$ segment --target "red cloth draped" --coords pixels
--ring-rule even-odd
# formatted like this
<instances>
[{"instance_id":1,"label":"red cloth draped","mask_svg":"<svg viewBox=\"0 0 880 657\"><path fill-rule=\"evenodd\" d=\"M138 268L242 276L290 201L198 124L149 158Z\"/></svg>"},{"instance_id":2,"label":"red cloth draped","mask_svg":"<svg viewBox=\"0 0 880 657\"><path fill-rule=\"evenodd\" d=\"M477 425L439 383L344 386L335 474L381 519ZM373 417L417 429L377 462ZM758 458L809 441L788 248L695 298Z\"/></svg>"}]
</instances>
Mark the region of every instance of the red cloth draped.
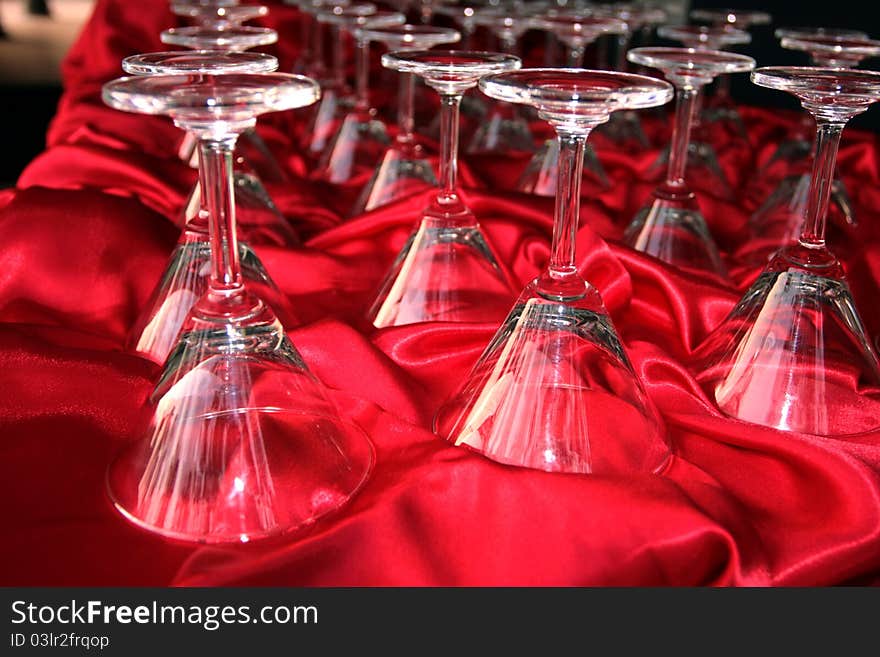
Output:
<instances>
[{"instance_id":1,"label":"red cloth draped","mask_svg":"<svg viewBox=\"0 0 880 657\"><path fill-rule=\"evenodd\" d=\"M677 457L668 473L630 478L559 475L506 467L448 445L430 432L432 414L485 347L496 325L432 323L373 331L362 318L377 284L411 229L424 195L348 220L344 208L358 194L356 184L336 191L297 174L307 168L295 145L305 111L266 116L258 129L291 173L291 184L271 186L273 197L306 242L302 248L256 247L257 252L294 307L300 324L287 328L315 374L329 385L342 412L365 429L376 445L377 463L371 480L350 506L301 535L243 546L202 547L166 541L134 528L113 511L104 491L104 472L112 456L130 440L157 367L122 350L125 335L155 284L177 237L178 213L195 176L175 155L182 135L166 118L120 113L100 103L100 84L120 74L119 61L125 55L161 49L159 30L178 23L163 1L98 0L95 12L64 64L65 93L49 132L47 150L24 171L16 190L0 194L0 453L4 532L0 547L3 585L819 585L874 582L880 572L880 432L840 441L780 432L725 418L713 407L685 367L690 352L727 313L758 271L732 255L743 245L753 200L724 201L702 193L703 209L733 274L733 283L684 273L619 245L623 229L653 186L645 174L660 148L633 155L612 149L597 135L594 143L614 188L584 198L578 244L581 271L600 290L637 370L664 418ZM501 256L522 284L536 276L548 258L553 201L508 191L527 160L462 156L466 197ZM833 238L871 336L880 332L877 137L848 129L839 162L861 222L856 230L836 231ZM743 108L752 148L715 134L723 168L742 186L798 118L794 113ZM263 23L282 30L275 52L288 71L298 50L297 11L275 2ZM668 114L644 112L644 124L658 145L668 136Z\"/></svg>"}]
</instances>

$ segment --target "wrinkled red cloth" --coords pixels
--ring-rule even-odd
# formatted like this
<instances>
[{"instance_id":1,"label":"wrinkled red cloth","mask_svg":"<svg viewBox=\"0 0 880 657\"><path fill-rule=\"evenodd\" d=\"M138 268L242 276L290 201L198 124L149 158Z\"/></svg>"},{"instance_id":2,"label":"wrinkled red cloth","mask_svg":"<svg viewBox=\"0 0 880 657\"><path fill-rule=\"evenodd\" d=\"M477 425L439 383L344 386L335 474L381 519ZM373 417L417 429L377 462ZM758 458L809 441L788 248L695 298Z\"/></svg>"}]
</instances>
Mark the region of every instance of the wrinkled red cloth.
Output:
<instances>
[{"instance_id":1,"label":"wrinkled red cloth","mask_svg":"<svg viewBox=\"0 0 880 657\"><path fill-rule=\"evenodd\" d=\"M343 413L364 428L377 447L374 475L350 506L300 535L242 546L202 547L166 541L132 527L113 510L103 489L106 464L134 437L135 420L157 374L156 366L122 350L125 335L151 291L177 238L178 213L195 176L175 155L182 135L167 119L116 112L100 103L100 84L120 74L119 60L128 54L161 49L158 32L177 23L164 1L98 0L94 14L64 64L65 93L49 133L47 150L24 171L17 188L0 194L0 453L4 535L0 548L3 585L819 585L875 582L880 572L880 432L840 441L780 432L725 418L713 407L685 367L692 350L730 309L758 270L732 257L747 238L746 221L755 203L700 196L704 211L732 271L733 283L684 273L620 245L622 230L653 187L646 173L668 135L668 113L644 112L644 122L657 147L635 155L617 151L597 137L594 142L614 188L584 198L578 244L580 270L600 291L648 392L662 413L677 457L667 474L626 478L555 475L503 466L449 445L430 432L432 414L477 358L496 328L493 324L428 323L373 331L362 318L379 281L411 229L424 195L348 220L343 205L357 194L356 185L337 190L310 182L295 137L304 127L305 110L264 117L259 131L291 173L291 182L269 190L306 243L301 248L255 247L297 314L289 334L316 375L327 383ZM462 156L466 197L500 255L523 284L540 272L548 257L553 200L508 191L527 159ZM859 228L833 235L870 334L879 332L878 151L874 134L847 131L839 163L860 218ZM716 134L722 166L741 189L798 118L792 113L743 108L752 147ZM276 52L287 71L298 52L297 10L275 3L264 23L282 30Z\"/></svg>"}]
</instances>

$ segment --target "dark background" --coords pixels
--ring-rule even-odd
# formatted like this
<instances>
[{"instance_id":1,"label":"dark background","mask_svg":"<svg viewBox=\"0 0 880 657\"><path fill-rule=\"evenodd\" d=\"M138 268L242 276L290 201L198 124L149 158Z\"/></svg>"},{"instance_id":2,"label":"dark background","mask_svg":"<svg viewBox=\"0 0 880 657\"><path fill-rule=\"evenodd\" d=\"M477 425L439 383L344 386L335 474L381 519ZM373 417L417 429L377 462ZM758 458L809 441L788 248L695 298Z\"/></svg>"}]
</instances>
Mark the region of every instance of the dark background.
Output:
<instances>
[{"instance_id":1,"label":"dark background","mask_svg":"<svg viewBox=\"0 0 880 657\"><path fill-rule=\"evenodd\" d=\"M758 65L807 65L807 54L783 50L773 36L773 30L780 26L819 26L861 29L876 38L880 38L880 4L872 0L830 0L826 2L783 0L758 1L742 0L723 2L695 0L691 7L725 7L733 4L738 8L762 9L771 13L774 18L773 25L752 28L753 43L739 50L756 58ZM44 135L61 93L60 83L22 84L0 78L0 117L5 135L3 153L0 163L0 186L13 185L24 166L44 148ZM750 83L747 75L736 75L732 83L733 94L741 102L794 109L798 107L797 102L787 94L760 88ZM876 108L853 120L852 125L880 132L880 109ZM880 58L864 62L863 68L880 68ZM3 0L1 7L16 1L26 5L36 0ZM66 0L49 0L48 5L52 9Z\"/></svg>"}]
</instances>

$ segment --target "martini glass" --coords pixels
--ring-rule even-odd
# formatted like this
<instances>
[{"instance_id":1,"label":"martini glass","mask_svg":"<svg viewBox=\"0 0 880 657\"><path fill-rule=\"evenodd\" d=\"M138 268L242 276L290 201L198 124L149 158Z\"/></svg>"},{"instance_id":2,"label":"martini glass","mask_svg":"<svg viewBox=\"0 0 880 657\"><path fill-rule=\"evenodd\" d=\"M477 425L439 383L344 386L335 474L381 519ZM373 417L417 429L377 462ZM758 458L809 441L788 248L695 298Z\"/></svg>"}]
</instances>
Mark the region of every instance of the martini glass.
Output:
<instances>
[{"instance_id":1,"label":"martini glass","mask_svg":"<svg viewBox=\"0 0 880 657\"><path fill-rule=\"evenodd\" d=\"M693 372L723 413L753 423L788 431L831 436L874 430L880 425L880 362L861 321L839 261L825 244L825 229L837 150L845 123L880 99L880 72L810 67L768 67L756 69L751 76L756 84L794 94L817 123L817 138L807 208L798 240L779 250L722 324L712 332L694 354Z\"/></svg>"},{"instance_id":2,"label":"martini glass","mask_svg":"<svg viewBox=\"0 0 880 657\"><path fill-rule=\"evenodd\" d=\"M566 46L566 66L572 68L581 67L585 49L599 37L605 34L621 34L627 30L627 25L622 20L608 17L596 17L588 14L566 13L556 12L532 19L529 24L535 28L544 30L556 36ZM551 197L557 194L558 161L560 152L558 139L549 139L543 144L534 155L516 184L516 189L521 192ZM583 167L589 180L602 189L610 188L610 182L595 151L588 145L584 149L585 160Z\"/></svg>"},{"instance_id":3,"label":"martini glass","mask_svg":"<svg viewBox=\"0 0 880 657\"><path fill-rule=\"evenodd\" d=\"M625 72L627 68L626 54L629 49L633 34L647 28L656 26L666 21L667 15L663 9L629 2L618 2L598 5L592 10L594 16L615 18L624 21L626 28L623 32L616 33L616 41L614 70ZM650 144L642 128L638 112L634 111L621 111L612 113L608 122L599 127L598 131L618 145L631 146L641 149L649 148Z\"/></svg>"},{"instance_id":4,"label":"martini glass","mask_svg":"<svg viewBox=\"0 0 880 657\"><path fill-rule=\"evenodd\" d=\"M164 75L123 78L105 84L102 97L109 105L125 111L169 115L179 127L199 134L200 174L206 192L211 249L210 278L207 292L198 300L150 398L148 417L140 437L113 462L108 473L109 492L117 509L132 523L166 537L208 543L245 542L301 528L343 505L365 483L373 458L370 442L361 431L341 418L318 381L308 370L269 306L242 282L236 235L231 153L238 135L253 125L259 114L310 105L321 92L313 80L288 73L207 75Z\"/></svg>"},{"instance_id":5,"label":"martini glass","mask_svg":"<svg viewBox=\"0 0 880 657\"><path fill-rule=\"evenodd\" d=\"M709 271L719 275L726 273L717 248L699 208L696 196L686 179L685 174L688 163L688 148L692 123L698 98L702 88L718 76L752 70L755 64L752 58L739 54L689 48L635 48L628 53L629 60L640 65L660 69L676 89L676 111L666 179L654 192L652 202L640 211L625 232L624 241L634 249L649 254L677 267Z\"/></svg>"},{"instance_id":6,"label":"martini glass","mask_svg":"<svg viewBox=\"0 0 880 657\"><path fill-rule=\"evenodd\" d=\"M521 152L530 153L535 150L535 141L529 126L528 122L516 106L492 103L486 116L482 118L479 126L472 136L467 147L468 154ZM518 40L531 26L531 9L525 5L513 4L508 6L491 6L478 9L474 12L473 20L477 25L485 27L498 39L501 51L515 55L519 52Z\"/></svg>"},{"instance_id":7,"label":"martini glass","mask_svg":"<svg viewBox=\"0 0 880 657\"><path fill-rule=\"evenodd\" d=\"M235 191L241 227L251 244L270 244L276 246L295 246L301 244L298 236L275 204L265 186L264 181L280 185L290 181L268 147L254 128L245 132L238 143L235 161ZM277 31L267 28L233 25L223 26L191 26L164 30L160 36L163 43L201 50L240 52L277 42ZM190 222L201 206L199 182L194 185L184 209L184 222ZM190 138L185 140L182 150L190 145L195 154L195 143Z\"/></svg>"},{"instance_id":8,"label":"martini glass","mask_svg":"<svg viewBox=\"0 0 880 657\"><path fill-rule=\"evenodd\" d=\"M694 180L699 182L700 186L719 198L735 200L733 189L720 165L716 150L709 142L701 121L702 111L701 95L694 110L693 133L688 152L688 167L700 173L694 176ZM731 27L682 26L660 26L657 31L660 37L681 42L686 47L698 50L709 50L722 51L732 46L750 43L752 38L747 32ZM666 168L670 154L667 148L651 169L652 174Z\"/></svg>"},{"instance_id":9,"label":"martini glass","mask_svg":"<svg viewBox=\"0 0 880 657\"><path fill-rule=\"evenodd\" d=\"M431 165L417 141L414 130L414 79L411 73L401 71L398 104L398 133L392 145L388 148L370 180L361 193L351 213L355 215L378 208L400 198L437 186L438 182ZM454 43L460 39L460 35L456 30L425 25L401 25L382 28L357 30L358 38L380 42L392 51L425 50L438 45Z\"/></svg>"},{"instance_id":10,"label":"martini glass","mask_svg":"<svg viewBox=\"0 0 880 657\"><path fill-rule=\"evenodd\" d=\"M186 223L176 246L146 305L142 309L128 336L128 349L159 364L165 361L175 344L181 329L192 307L208 288L210 269L210 250L207 202L200 193L197 197L199 204L198 210ZM209 51L178 51L137 55L123 59L123 71L133 75L218 75L234 73L257 73L274 71L278 64L275 57L257 53L229 53ZM290 313L287 302L272 280L256 253L245 242L238 242L239 256L243 278L289 322ZM193 135L194 142L198 145L198 133L187 133Z\"/></svg>"},{"instance_id":11,"label":"martini glass","mask_svg":"<svg viewBox=\"0 0 880 657\"><path fill-rule=\"evenodd\" d=\"M342 120L354 104L355 100L351 89L346 80L345 69L345 47L341 25L321 18L322 14L345 12L350 15L368 16L377 12L376 4L365 2L350 3L346 2L336 3L320 4L315 10L316 31L320 32L328 24L331 31L331 66L329 78L321 80L322 96L314 111L308 130L304 133L305 141L304 146L311 156L319 158L339 129Z\"/></svg>"},{"instance_id":12,"label":"martini glass","mask_svg":"<svg viewBox=\"0 0 880 657\"><path fill-rule=\"evenodd\" d=\"M782 156L778 150L774 157L777 164L785 161L789 175L782 179L772 193L750 218L750 226L753 237L744 256L753 261L764 262L781 246L789 243L798 236L808 200L810 185L811 141L807 137L797 140L792 151ZM864 58L880 56L880 42L863 37L805 34L797 36L783 36L781 40L783 48L808 52L814 65L826 68L856 68ZM837 173L834 178L831 193L833 217L841 218L850 225L856 225L855 214L844 184Z\"/></svg>"},{"instance_id":13,"label":"martini glass","mask_svg":"<svg viewBox=\"0 0 880 657\"><path fill-rule=\"evenodd\" d=\"M457 186L457 165L459 108L462 96L467 89L473 88L481 77L518 68L521 60L511 55L485 52L428 50L387 53L382 58L383 66L419 76L441 96L440 185L432 201L422 212L416 228L403 247L381 285L379 293L368 311L368 319L378 328L428 321L485 321L501 317L515 291L511 277L500 263L473 214L461 199Z\"/></svg>"},{"instance_id":14,"label":"martini glass","mask_svg":"<svg viewBox=\"0 0 880 657\"><path fill-rule=\"evenodd\" d=\"M753 10L721 8L723 9L695 9L690 12L690 17L696 21L710 24L717 28L737 28L747 32L751 27L767 25L771 23L772 17L768 12ZM715 86L715 93L710 99L701 115L701 119L707 123L720 122L728 122L733 125L741 137L746 137L745 125L736 107L730 92L730 76L721 76Z\"/></svg>"},{"instance_id":15,"label":"martini glass","mask_svg":"<svg viewBox=\"0 0 880 657\"><path fill-rule=\"evenodd\" d=\"M580 200L581 167L587 135L613 111L651 107L666 103L672 96L672 87L662 80L625 73L576 69L524 69L483 79L480 88L493 98L532 105L556 130L560 144L559 172L552 245L548 268L525 288L508 316L459 389L439 411L434 422L435 431L455 445L462 445L501 463L557 472L619 474L660 471L671 457L661 421L631 365L597 289L582 278L578 270L575 249Z\"/></svg>"},{"instance_id":16,"label":"martini glass","mask_svg":"<svg viewBox=\"0 0 880 657\"><path fill-rule=\"evenodd\" d=\"M376 117L376 110L370 105L369 90L369 40L357 28L379 28L403 24L406 18L401 12L377 10L365 16L356 7L351 6L319 14L318 21L336 25L354 37L356 46L356 80L354 106L343 118L336 133L323 151L315 176L336 185L348 182L364 169L372 169L381 158L390 141L384 123Z\"/></svg>"}]
</instances>

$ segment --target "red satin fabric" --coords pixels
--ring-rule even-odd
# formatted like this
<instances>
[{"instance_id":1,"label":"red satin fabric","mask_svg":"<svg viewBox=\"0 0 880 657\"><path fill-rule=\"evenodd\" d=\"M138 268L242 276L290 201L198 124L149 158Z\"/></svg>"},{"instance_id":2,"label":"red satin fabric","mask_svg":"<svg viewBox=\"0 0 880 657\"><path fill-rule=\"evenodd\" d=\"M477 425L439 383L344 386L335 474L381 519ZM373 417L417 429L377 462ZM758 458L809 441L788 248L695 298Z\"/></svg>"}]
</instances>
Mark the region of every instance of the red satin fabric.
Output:
<instances>
[{"instance_id":1,"label":"red satin fabric","mask_svg":"<svg viewBox=\"0 0 880 657\"><path fill-rule=\"evenodd\" d=\"M615 187L584 202L578 248L582 271L600 290L647 390L662 413L677 456L668 474L630 478L558 475L505 467L444 443L430 432L431 416L486 345L496 326L434 323L374 331L361 319L373 292L409 231L425 197L413 198L351 220L343 217L359 186L336 190L309 182L293 136L303 129L304 111L264 117L259 131L294 175L291 184L269 190L306 242L299 250L257 246L258 253L295 308L300 325L289 327L292 338L315 373L332 388L342 412L364 428L376 444L377 464L371 480L349 507L303 534L266 543L228 547L195 547L163 540L134 528L113 511L104 492L104 472L111 457L134 436L134 421L157 373L155 366L121 350L125 335L156 281L177 237L176 216L195 175L175 157L181 134L167 119L120 113L100 103L99 84L120 74L119 61L124 55L161 49L157 33L176 22L164 1L99 0L93 17L64 64L66 92L48 135L48 149L26 169L16 190L0 194L0 498L3 506L2 585L818 585L874 582L880 572L880 434L867 434L843 441L783 433L724 418L713 408L684 366L691 351L729 310L757 271L729 257L742 245L753 200L731 203L702 194L703 209L732 270L734 283L682 273L618 244L624 227L652 188L644 173L659 150L629 155L594 141ZM465 195L501 256L522 284L542 270L548 256L553 201L508 191L526 160L463 157ZM871 336L879 332L878 155L876 136L848 130L839 162L861 220L858 230L833 234ZM740 185L769 156L797 115L745 108L755 158L732 137L719 148L723 167ZM297 12L276 2L266 23L283 31L277 53L287 69L297 52ZM669 119L644 113L646 127L662 144Z\"/></svg>"}]
</instances>

